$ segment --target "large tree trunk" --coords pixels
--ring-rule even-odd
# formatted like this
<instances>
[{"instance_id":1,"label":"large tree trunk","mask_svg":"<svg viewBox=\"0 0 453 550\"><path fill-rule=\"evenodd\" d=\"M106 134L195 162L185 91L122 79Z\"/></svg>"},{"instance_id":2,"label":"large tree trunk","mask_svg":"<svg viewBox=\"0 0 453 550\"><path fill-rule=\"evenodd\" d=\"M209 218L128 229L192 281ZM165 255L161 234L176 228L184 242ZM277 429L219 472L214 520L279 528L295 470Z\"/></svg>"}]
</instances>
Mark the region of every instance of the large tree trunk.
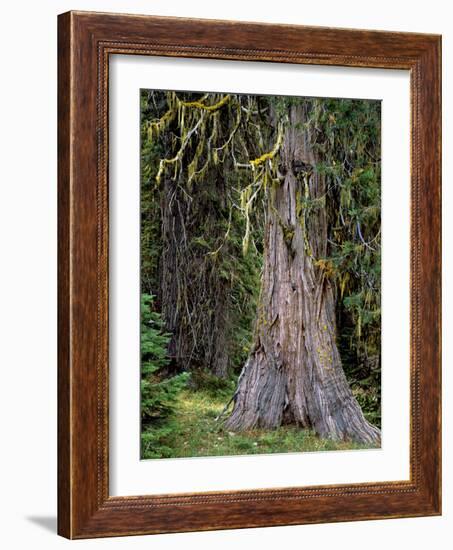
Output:
<instances>
[{"instance_id":1,"label":"large tree trunk","mask_svg":"<svg viewBox=\"0 0 453 550\"><path fill-rule=\"evenodd\" d=\"M226 377L228 369L228 351L226 343L226 335L229 329L228 309L228 287L220 277L215 263L207 253L207 249L197 243L197 238L203 237L204 227L210 228L212 238L223 238L225 230L218 225L218 209L226 207L222 204L225 194L223 179L211 173L209 180L217 186L216 200L220 201L217 205L205 191L209 186L200 184L191 191L192 200L184 189L184 182L180 185L168 177L164 182L161 203L162 239L162 252L160 260L160 285L159 298L162 314L166 329L171 335L168 351L172 361L173 370L178 371L205 368L218 377Z\"/></svg>"},{"instance_id":2,"label":"large tree trunk","mask_svg":"<svg viewBox=\"0 0 453 550\"><path fill-rule=\"evenodd\" d=\"M294 423L305 428L311 428L322 437L336 439L348 439L370 444L380 442L380 431L368 423L352 393L343 370L336 342L335 305L332 287L324 263L317 260L327 257L327 224L325 202L325 178L312 169L316 162L311 145L308 131L304 125L308 117L307 104L290 107L290 124L286 130L281 153L281 170L285 180L273 187L269 200L265 242L263 279L255 329L255 343L240 376L232 413L226 422L227 429L244 430L258 427L275 428L286 423Z\"/></svg>"}]
</instances>

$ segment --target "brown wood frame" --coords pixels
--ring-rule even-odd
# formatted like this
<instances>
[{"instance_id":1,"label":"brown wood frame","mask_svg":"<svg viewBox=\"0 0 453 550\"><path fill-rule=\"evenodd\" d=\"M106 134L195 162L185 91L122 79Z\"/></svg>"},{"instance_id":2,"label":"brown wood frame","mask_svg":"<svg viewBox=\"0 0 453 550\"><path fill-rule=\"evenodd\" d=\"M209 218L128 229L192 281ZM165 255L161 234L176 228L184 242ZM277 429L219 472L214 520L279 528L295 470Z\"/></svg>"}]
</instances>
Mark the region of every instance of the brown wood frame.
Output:
<instances>
[{"instance_id":1,"label":"brown wood frame","mask_svg":"<svg viewBox=\"0 0 453 550\"><path fill-rule=\"evenodd\" d=\"M441 452L440 307L441 279L440 236L441 166L440 81L441 37L434 35L355 30L80 12L69 12L59 16L58 37L59 56L58 151L59 264L58 435L58 532L67 538L77 538L218 529L432 515L441 514ZM110 54L132 54L401 69L410 70L411 90L411 419L410 481L133 497L109 497L108 485L108 62Z\"/></svg>"}]
</instances>

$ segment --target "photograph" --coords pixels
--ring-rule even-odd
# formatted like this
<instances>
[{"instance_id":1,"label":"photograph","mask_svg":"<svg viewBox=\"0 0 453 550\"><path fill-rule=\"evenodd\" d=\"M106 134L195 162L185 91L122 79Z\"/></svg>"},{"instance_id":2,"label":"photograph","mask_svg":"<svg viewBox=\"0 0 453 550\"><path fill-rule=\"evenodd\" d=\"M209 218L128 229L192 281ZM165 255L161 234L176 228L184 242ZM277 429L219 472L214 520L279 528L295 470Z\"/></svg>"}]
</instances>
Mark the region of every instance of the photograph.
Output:
<instances>
[{"instance_id":1,"label":"photograph","mask_svg":"<svg viewBox=\"0 0 453 550\"><path fill-rule=\"evenodd\" d=\"M368 99L249 95L233 93L140 89L140 266L141 310L140 351L141 459L158 459L323 451L362 450L381 447L381 101Z\"/></svg>"}]
</instances>

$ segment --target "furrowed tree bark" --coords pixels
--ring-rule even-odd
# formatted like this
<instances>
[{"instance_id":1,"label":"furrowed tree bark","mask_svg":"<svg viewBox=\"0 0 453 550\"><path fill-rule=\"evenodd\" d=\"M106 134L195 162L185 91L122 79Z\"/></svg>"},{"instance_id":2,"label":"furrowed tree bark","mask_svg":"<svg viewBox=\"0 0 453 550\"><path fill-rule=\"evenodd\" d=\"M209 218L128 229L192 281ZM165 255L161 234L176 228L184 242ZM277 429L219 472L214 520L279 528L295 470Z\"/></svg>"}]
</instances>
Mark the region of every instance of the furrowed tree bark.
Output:
<instances>
[{"instance_id":1,"label":"furrowed tree bark","mask_svg":"<svg viewBox=\"0 0 453 550\"><path fill-rule=\"evenodd\" d=\"M367 422L349 386L343 370L336 342L335 304L332 286L323 263L317 260L327 257L327 221L325 203L326 186L324 177L313 169L316 163L309 132L304 123L308 120L309 103L290 107L290 122L286 129L280 155L284 180L271 189L268 205L262 285L255 329L254 345L238 381L233 410L226 422L227 429L239 431L256 428L274 428L287 423L294 423L304 428L311 428L322 437L340 440L348 439L367 444L377 444L380 440L380 431Z\"/></svg>"},{"instance_id":2,"label":"furrowed tree bark","mask_svg":"<svg viewBox=\"0 0 453 550\"><path fill-rule=\"evenodd\" d=\"M188 199L188 192L183 189L185 185L166 177L163 183L161 202L162 238L162 252L160 260L160 287L159 298L166 329L171 335L168 351L172 361L173 370L178 371L205 368L216 376L223 378L227 376L228 366L228 348L226 344L226 336L229 330L228 307L228 288L220 277L215 264L206 253L208 249L196 244L196 239L203 235L202 227L210 227L211 237L223 238L224 229L219 227L217 207L205 190L210 186L201 184L191 191L192 199ZM211 173L210 185L217 185L216 196L220 202L225 194L223 180Z\"/></svg>"}]
</instances>

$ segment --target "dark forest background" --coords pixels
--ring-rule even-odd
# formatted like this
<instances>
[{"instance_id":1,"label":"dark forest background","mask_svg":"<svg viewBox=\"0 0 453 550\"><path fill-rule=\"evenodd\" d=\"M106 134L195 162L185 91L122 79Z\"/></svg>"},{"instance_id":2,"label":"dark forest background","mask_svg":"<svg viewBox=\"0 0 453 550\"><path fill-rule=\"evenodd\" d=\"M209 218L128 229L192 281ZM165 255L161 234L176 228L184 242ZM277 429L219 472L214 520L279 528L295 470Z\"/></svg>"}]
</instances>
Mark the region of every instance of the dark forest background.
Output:
<instances>
[{"instance_id":1,"label":"dark forest background","mask_svg":"<svg viewBox=\"0 0 453 550\"><path fill-rule=\"evenodd\" d=\"M324 176L327 188L323 201L302 195L300 209L309 212L323 207L328 218L327 254L313 260L331 283L335 294L336 338L345 375L367 420L380 428L380 388L380 102L367 100L242 96L141 90L141 386L142 458L236 454L353 448L361 445L320 439L314 432L289 425L273 430L254 429L241 433L228 430L222 424L232 406L231 400L252 345L262 276L264 231L268 190L279 177L277 126L269 124L269 116L282 116L292 104L303 103L309 114L307 121L319 162L309 168ZM254 174L262 164L270 165L260 174L264 183L255 198L250 171L242 165L255 163ZM259 161L272 150L272 157Z\"/></svg>"}]
</instances>

